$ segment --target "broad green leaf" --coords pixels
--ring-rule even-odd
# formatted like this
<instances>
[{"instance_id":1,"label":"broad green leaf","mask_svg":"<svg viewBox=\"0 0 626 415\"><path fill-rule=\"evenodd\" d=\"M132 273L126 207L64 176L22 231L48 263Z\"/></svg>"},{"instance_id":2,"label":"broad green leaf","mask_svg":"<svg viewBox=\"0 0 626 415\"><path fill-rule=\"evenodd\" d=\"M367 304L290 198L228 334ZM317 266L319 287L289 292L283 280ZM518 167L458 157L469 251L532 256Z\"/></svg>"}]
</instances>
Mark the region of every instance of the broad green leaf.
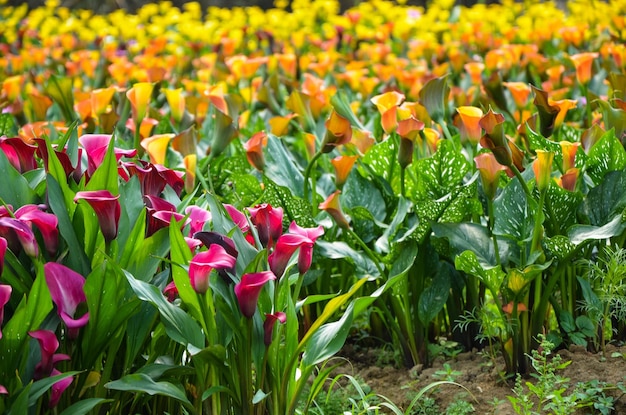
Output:
<instances>
[{"instance_id":1,"label":"broad green leaf","mask_svg":"<svg viewBox=\"0 0 626 415\"><path fill-rule=\"evenodd\" d=\"M445 116L448 101L448 97L450 90L447 80L448 75L438 78L434 78L428 81L420 90L419 94L420 102L428 111L428 113L433 120L439 120Z\"/></svg>"},{"instance_id":2,"label":"broad green leaf","mask_svg":"<svg viewBox=\"0 0 626 415\"><path fill-rule=\"evenodd\" d=\"M401 196L398 200L397 209L390 224L376 241L375 245L380 252L389 252L390 248L390 240L394 237L400 226L404 221L410 208L411 204L407 199Z\"/></svg>"},{"instance_id":3,"label":"broad green leaf","mask_svg":"<svg viewBox=\"0 0 626 415\"><path fill-rule=\"evenodd\" d=\"M19 366L22 362L22 358L26 356L24 352L27 343L30 338L27 333L32 330L37 330L53 308L52 300L46 283L42 264L37 266L37 275L28 295L23 297L11 319L3 325L2 332L3 337L0 341L0 379L8 379L14 376L16 370L22 371Z\"/></svg>"},{"instance_id":4,"label":"broad green leaf","mask_svg":"<svg viewBox=\"0 0 626 415\"><path fill-rule=\"evenodd\" d=\"M536 202L532 199L528 200L518 179L510 181L499 196L494 200L494 225L493 234L500 235L506 237L518 243L532 240L534 224L536 220L543 220L543 214L538 214L538 207Z\"/></svg>"},{"instance_id":5,"label":"broad green leaf","mask_svg":"<svg viewBox=\"0 0 626 415\"><path fill-rule=\"evenodd\" d=\"M614 216L614 218L604 226L582 225L573 225L568 231L568 236L571 242L576 245L589 240L605 240L621 234L626 229L626 225L621 214Z\"/></svg>"},{"instance_id":6,"label":"broad green leaf","mask_svg":"<svg viewBox=\"0 0 626 415\"><path fill-rule=\"evenodd\" d=\"M128 287L120 269L110 261L106 261L94 269L86 278L84 287L89 313L89 323L85 328L85 333L83 337L82 348L86 355L94 358L103 353L106 347L116 336L118 331L137 310L140 305L140 301L128 299L127 291Z\"/></svg>"},{"instance_id":7,"label":"broad green leaf","mask_svg":"<svg viewBox=\"0 0 626 415\"><path fill-rule=\"evenodd\" d=\"M342 317L337 321L331 323L327 323L323 325L313 333L305 348L302 361L302 365L307 366L311 366L319 363L331 357L335 354L342 348L349 333L353 318L353 304L352 302L343 313Z\"/></svg>"},{"instance_id":8,"label":"broad green leaf","mask_svg":"<svg viewBox=\"0 0 626 415\"><path fill-rule=\"evenodd\" d=\"M558 224L559 230L563 231L578 222L577 213L580 205L583 200L583 195L579 192L571 192L566 190L559 186L552 185L547 189L546 202L548 209L543 210L547 215L545 226L548 228L553 224Z\"/></svg>"},{"instance_id":9,"label":"broad green leaf","mask_svg":"<svg viewBox=\"0 0 626 415\"><path fill-rule=\"evenodd\" d=\"M179 343L185 346L192 345L197 348L203 347L204 343L204 337L201 329L197 322L181 309L170 303L166 299L156 286L147 283L136 279L129 273L125 272L126 277L130 284L132 289L141 300L151 302L159 311L167 333L170 338Z\"/></svg>"},{"instance_id":10,"label":"broad green leaf","mask_svg":"<svg viewBox=\"0 0 626 415\"><path fill-rule=\"evenodd\" d=\"M349 175L347 180L344 185L342 192L342 204L348 208L352 209L356 207L365 207L377 221L384 221L386 216L386 207L381 193L371 181L365 178L354 168Z\"/></svg>"},{"instance_id":11,"label":"broad green leaf","mask_svg":"<svg viewBox=\"0 0 626 415\"><path fill-rule=\"evenodd\" d=\"M331 104L337 113L347 120L349 120L352 126L361 130L367 131L366 127L365 127L354 113L351 106L348 98L344 92L340 91L333 95L331 99Z\"/></svg>"},{"instance_id":12,"label":"broad green leaf","mask_svg":"<svg viewBox=\"0 0 626 415\"><path fill-rule=\"evenodd\" d=\"M396 151L392 140L386 140L376 144L370 148L362 159L362 163L367 166L372 176L378 176L389 181L389 175L390 163L397 163L396 155ZM399 177L398 178L398 184L397 189L392 182L392 187L399 192ZM400 175L397 171L397 176Z\"/></svg>"},{"instance_id":13,"label":"broad green leaf","mask_svg":"<svg viewBox=\"0 0 626 415\"><path fill-rule=\"evenodd\" d=\"M6 204L12 205L15 210L24 205L34 203L36 200L36 194L30 187L28 181L12 166L4 152L5 151L0 151L0 175L3 179L2 186L0 186L0 199Z\"/></svg>"},{"instance_id":14,"label":"broad green leaf","mask_svg":"<svg viewBox=\"0 0 626 415\"><path fill-rule=\"evenodd\" d=\"M126 339L126 344L125 353L127 362L133 362L142 350L144 344L155 324L157 311L149 302L141 302L138 312L130 317L127 324L125 337Z\"/></svg>"},{"instance_id":15,"label":"broad green leaf","mask_svg":"<svg viewBox=\"0 0 626 415\"><path fill-rule=\"evenodd\" d=\"M279 186L286 187L294 196L303 197L303 187L304 179L300 170L293 159L293 157L287 150L281 140L272 134L268 134L267 146L264 153L266 164L264 174Z\"/></svg>"},{"instance_id":16,"label":"broad green leaf","mask_svg":"<svg viewBox=\"0 0 626 415\"><path fill-rule=\"evenodd\" d=\"M593 323L590 318L584 315L581 315L576 318L576 325L579 331L585 336L590 338L595 337L596 333L596 327Z\"/></svg>"},{"instance_id":17,"label":"broad green leaf","mask_svg":"<svg viewBox=\"0 0 626 415\"><path fill-rule=\"evenodd\" d=\"M471 251L479 265L485 269L489 269L498 265L496 260L495 251L492 238L489 236L487 228L477 224L469 223L461 223L459 224L433 224L433 231L435 236L439 238L447 238L454 254L459 255L467 251ZM502 239L498 239L498 246L501 260L504 264L508 256L509 250L508 242Z\"/></svg>"},{"instance_id":18,"label":"broad green leaf","mask_svg":"<svg viewBox=\"0 0 626 415\"><path fill-rule=\"evenodd\" d=\"M441 263L438 271L432 280L432 284L425 289L420 295L418 303L418 317L424 326L428 325L437 315L443 308L448 298L451 282L451 275L450 265L446 263Z\"/></svg>"},{"instance_id":19,"label":"broad green leaf","mask_svg":"<svg viewBox=\"0 0 626 415\"><path fill-rule=\"evenodd\" d=\"M499 293L499 290L506 275L499 266L484 267L479 261L475 253L471 251L466 251L455 257L455 266L457 270L462 271L468 274L473 275L483 281L493 294Z\"/></svg>"},{"instance_id":20,"label":"broad green leaf","mask_svg":"<svg viewBox=\"0 0 626 415\"><path fill-rule=\"evenodd\" d=\"M617 171L626 169L626 151L621 143L616 137L614 131L610 130L602 136L602 137L589 151L587 162L587 173L596 185L600 184L607 173L611 171Z\"/></svg>"},{"instance_id":21,"label":"broad green leaf","mask_svg":"<svg viewBox=\"0 0 626 415\"><path fill-rule=\"evenodd\" d=\"M145 206L143 198L137 197L141 192L141 185L137 176L132 176L128 182L122 182L119 187L120 195L121 213L119 222L117 239L120 253L123 255L130 233L139 232L138 227L145 227L145 216L139 217L144 214ZM130 244L138 243L138 236L135 236L134 240L130 241ZM145 233L145 229L142 231Z\"/></svg>"},{"instance_id":22,"label":"broad green leaf","mask_svg":"<svg viewBox=\"0 0 626 415\"><path fill-rule=\"evenodd\" d=\"M17 136L18 132L18 128L12 115L8 113L0 113L0 136L13 137Z\"/></svg>"},{"instance_id":23,"label":"broad green leaf","mask_svg":"<svg viewBox=\"0 0 626 415\"><path fill-rule=\"evenodd\" d=\"M626 111L621 108L615 108L606 101L598 98L598 100L593 101L598 104L602 112L603 116L603 120L606 129L611 129L615 131L615 137L622 137L626 131Z\"/></svg>"},{"instance_id":24,"label":"broad green leaf","mask_svg":"<svg viewBox=\"0 0 626 415\"><path fill-rule=\"evenodd\" d=\"M372 215L370 211L364 207L360 206L357 206L351 209L346 209L346 212L350 215L351 221L351 225L355 233L366 243L371 242L376 236L380 234L376 219Z\"/></svg>"},{"instance_id":25,"label":"broad green leaf","mask_svg":"<svg viewBox=\"0 0 626 415\"><path fill-rule=\"evenodd\" d=\"M445 197L454 190L463 186L463 179L470 169L469 164L463 155L455 149L453 143L447 140L441 140L438 144L437 152L431 157L419 160L412 165L417 178L416 193L415 197L419 200L424 198L428 199L435 200Z\"/></svg>"},{"instance_id":26,"label":"broad green leaf","mask_svg":"<svg viewBox=\"0 0 626 415\"><path fill-rule=\"evenodd\" d=\"M104 403L113 402L115 401L111 399L93 398L88 398L77 402L71 405L64 410L60 415L85 415L89 413L96 407Z\"/></svg>"},{"instance_id":27,"label":"broad green leaf","mask_svg":"<svg viewBox=\"0 0 626 415\"><path fill-rule=\"evenodd\" d=\"M168 229L160 229L149 237L144 239L142 234L134 234L134 244L126 244L126 251L129 253L127 265L123 267L142 281L148 281L155 275L157 270L170 250L170 243ZM139 226L139 230L144 230L143 224ZM144 215L138 220L143 221ZM132 250L128 249L132 247Z\"/></svg>"},{"instance_id":28,"label":"broad green leaf","mask_svg":"<svg viewBox=\"0 0 626 415\"><path fill-rule=\"evenodd\" d=\"M590 190L580 206L580 213L588 218L590 224L596 226L601 226L606 224L616 215L621 213L626 206L626 171L623 170L619 171L612 171L607 173L598 185Z\"/></svg>"},{"instance_id":29,"label":"broad green leaf","mask_svg":"<svg viewBox=\"0 0 626 415\"><path fill-rule=\"evenodd\" d=\"M32 387L32 382L26 385L18 394L14 400L11 406L6 413L8 415L22 415L28 413L29 404L28 400L30 392L30 388Z\"/></svg>"},{"instance_id":30,"label":"broad green leaf","mask_svg":"<svg viewBox=\"0 0 626 415\"><path fill-rule=\"evenodd\" d=\"M375 263L361 251L357 251L344 242L340 241L328 242L329 241L318 240L316 243L316 248L321 256L331 259L345 259L354 264L356 268L355 277L361 278L380 275Z\"/></svg>"},{"instance_id":31,"label":"broad green leaf","mask_svg":"<svg viewBox=\"0 0 626 415\"><path fill-rule=\"evenodd\" d=\"M138 393L146 393L150 395L157 395L169 397L177 400L190 407L192 406L190 402L187 398L183 389L169 382L163 381L155 381L146 374L138 373L127 375L118 380L109 382L104 387L108 389L126 391Z\"/></svg>"},{"instance_id":32,"label":"broad green leaf","mask_svg":"<svg viewBox=\"0 0 626 415\"><path fill-rule=\"evenodd\" d=\"M602 313L604 309L602 302L598 296L594 291L588 279L577 275L577 279L581 288L588 314L597 314Z\"/></svg>"},{"instance_id":33,"label":"broad green leaf","mask_svg":"<svg viewBox=\"0 0 626 415\"><path fill-rule=\"evenodd\" d=\"M559 314L559 322L561 326L565 332L570 333L576 330L576 327L574 319L572 315L572 314L565 310L561 310Z\"/></svg>"},{"instance_id":34,"label":"broad green leaf","mask_svg":"<svg viewBox=\"0 0 626 415\"><path fill-rule=\"evenodd\" d=\"M66 378L71 377L79 373L79 371L70 371L58 375L52 376L35 381L30 389L28 402L31 407L35 405L40 397L45 393L57 382Z\"/></svg>"},{"instance_id":35,"label":"broad green leaf","mask_svg":"<svg viewBox=\"0 0 626 415\"><path fill-rule=\"evenodd\" d=\"M112 195L119 195L117 160L114 152L115 140L111 139L105 156L101 164L97 168L89 180L85 188L86 191L108 190Z\"/></svg>"},{"instance_id":36,"label":"broad green leaf","mask_svg":"<svg viewBox=\"0 0 626 415\"><path fill-rule=\"evenodd\" d=\"M569 238L563 235L555 235L554 237L550 238L547 237L542 240L542 246L544 247L547 258L554 258L559 261L561 261L570 258L572 254L574 254L576 247L569 239Z\"/></svg>"}]
</instances>

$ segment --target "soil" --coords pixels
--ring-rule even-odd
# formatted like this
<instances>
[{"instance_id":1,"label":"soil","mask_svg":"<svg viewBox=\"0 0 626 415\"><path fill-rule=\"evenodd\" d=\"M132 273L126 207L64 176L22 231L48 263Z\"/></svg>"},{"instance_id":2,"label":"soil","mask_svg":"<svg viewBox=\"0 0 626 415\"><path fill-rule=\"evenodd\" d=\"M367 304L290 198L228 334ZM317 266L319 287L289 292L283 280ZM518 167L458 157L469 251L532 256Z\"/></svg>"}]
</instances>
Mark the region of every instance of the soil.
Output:
<instances>
[{"instance_id":1,"label":"soil","mask_svg":"<svg viewBox=\"0 0 626 415\"><path fill-rule=\"evenodd\" d=\"M383 395L404 411L418 392L430 384L442 379L441 372L447 370L444 364L449 365L450 370L456 371L453 379L467 389L452 385L443 385L429 390L426 395L436 400L442 415L451 402L461 399L471 403L475 410L474 414L516 415L507 396L513 396L514 379L507 380L503 378L504 361L499 357L491 358L475 350L471 352L461 353L452 358L437 357L429 368L424 368L420 365L410 369L397 367L393 362L388 351L372 348L363 348L353 344L347 344L339 355L350 361L339 368L339 373L350 374L370 387L372 393ZM568 349L558 351L564 361L572 361L568 366L556 373L569 379L570 388L565 394L571 393L572 387L578 383L596 380L613 385L620 383L626 384L626 346L608 345L604 355L591 353L581 346L573 346ZM615 389L606 393L617 399L613 414L626 414L626 398L621 391ZM600 413L587 408L578 410L577 415Z\"/></svg>"}]
</instances>

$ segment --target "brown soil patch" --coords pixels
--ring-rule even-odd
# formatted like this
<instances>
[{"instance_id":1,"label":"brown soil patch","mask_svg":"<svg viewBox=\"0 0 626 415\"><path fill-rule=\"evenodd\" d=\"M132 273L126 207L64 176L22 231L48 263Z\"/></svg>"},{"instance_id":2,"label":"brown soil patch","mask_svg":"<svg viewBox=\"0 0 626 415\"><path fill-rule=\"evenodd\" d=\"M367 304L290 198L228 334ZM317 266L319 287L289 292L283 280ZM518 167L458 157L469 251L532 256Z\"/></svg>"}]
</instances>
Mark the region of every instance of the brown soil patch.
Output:
<instances>
[{"instance_id":1,"label":"brown soil patch","mask_svg":"<svg viewBox=\"0 0 626 415\"><path fill-rule=\"evenodd\" d=\"M461 373L455 375L455 381L469 390L470 394L462 388L451 385L445 385L429 391L426 395L435 399L443 414L450 403L460 398L469 402L473 405L476 414L516 415L507 397L513 395L514 380L505 381L500 374L504 366L500 358L493 361L483 354L475 351L461 354L452 359L437 358L429 368L423 368L419 365L411 369L395 367L389 360L389 352L379 349L361 348L348 343L339 355L351 362L342 366L338 372L351 375L367 384L373 393L383 395L404 411L416 393L428 385L441 379L436 372L444 370L444 364L448 364L451 370ZM601 354L593 354L580 347L573 346L568 350L558 351L564 361L571 361L570 365L557 373L569 379L570 388L580 382L597 380L611 384L626 383L626 346L617 347L610 345L607 350L605 359ZM626 414L626 396L622 396L616 403L613 414ZM579 414L598 413L589 409L585 411L579 410ZM621 396L620 390L609 393L616 398ZM494 400L501 402L497 405L493 404ZM613 357L620 353L622 357Z\"/></svg>"}]
</instances>

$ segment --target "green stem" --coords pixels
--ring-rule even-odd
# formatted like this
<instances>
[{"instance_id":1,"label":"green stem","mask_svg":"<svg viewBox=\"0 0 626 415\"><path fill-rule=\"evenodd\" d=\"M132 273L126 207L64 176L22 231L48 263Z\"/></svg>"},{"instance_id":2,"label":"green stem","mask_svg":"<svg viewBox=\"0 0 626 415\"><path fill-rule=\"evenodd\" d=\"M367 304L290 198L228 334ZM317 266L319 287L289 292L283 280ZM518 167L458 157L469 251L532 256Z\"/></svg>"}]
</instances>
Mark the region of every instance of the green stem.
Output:
<instances>
[{"instance_id":1,"label":"green stem","mask_svg":"<svg viewBox=\"0 0 626 415\"><path fill-rule=\"evenodd\" d=\"M528 199L532 199L532 195L527 185L520 172L514 164L513 163L510 167L517 179L519 180L522 187Z\"/></svg>"},{"instance_id":2,"label":"green stem","mask_svg":"<svg viewBox=\"0 0 626 415\"><path fill-rule=\"evenodd\" d=\"M494 252L496 259L497 265L501 267L501 260L500 258L498 244L496 235L493 233L494 223L495 222L493 202L490 198L487 199L488 215L488 227L493 241L494 247Z\"/></svg>"},{"instance_id":3,"label":"green stem","mask_svg":"<svg viewBox=\"0 0 626 415\"><path fill-rule=\"evenodd\" d=\"M313 167L316 163L318 159L322 156L323 152L321 151L316 152L312 158L307 165L304 173L303 192L303 197L305 201L310 202L309 197L309 181L311 173ZM315 214L316 208L315 203L312 203L313 211Z\"/></svg>"},{"instance_id":4,"label":"green stem","mask_svg":"<svg viewBox=\"0 0 626 415\"><path fill-rule=\"evenodd\" d=\"M349 228L346 228L347 233L356 240L356 241L370 258L374 263L381 276L385 275L384 274L384 270L380 263L382 261L380 257L368 247L362 239L353 231Z\"/></svg>"},{"instance_id":5,"label":"green stem","mask_svg":"<svg viewBox=\"0 0 626 415\"><path fill-rule=\"evenodd\" d=\"M400 193L403 198L405 195L405 168L401 167L400 172Z\"/></svg>"}]
</instances>

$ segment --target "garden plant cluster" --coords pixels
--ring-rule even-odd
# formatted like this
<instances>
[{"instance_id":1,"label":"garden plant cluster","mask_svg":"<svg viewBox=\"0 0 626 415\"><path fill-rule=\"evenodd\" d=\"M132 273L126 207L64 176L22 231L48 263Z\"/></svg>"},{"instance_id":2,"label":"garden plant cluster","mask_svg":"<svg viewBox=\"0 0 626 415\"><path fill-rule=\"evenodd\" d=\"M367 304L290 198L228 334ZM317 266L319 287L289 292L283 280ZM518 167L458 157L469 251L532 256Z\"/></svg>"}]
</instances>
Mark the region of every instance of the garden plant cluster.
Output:
<instances>
[{"instance_id":1,"label":"garden plant cluster","mask_svg":"<svg viewBox=\"0 0 626 415\"><path fill-rule=\"evenodd\" d=\"M342 13L333 0L276 2L276 8L201 9L197 3L187 3L181 10L166 2L144 5L135 15L119 10L106 15L63 8L51 0L43 8L2 7L0 18L0 413L49 413L292 414L318 411L338 354L357 324L372 338L390 343L406 368L429 363L429 344L444 338L503 357L503 376L527 375L537 369L539 342L548 340L553 347L581 346L603 352L608 343L626 341L626 0L569 1L565 10L550 2L503 0L501 5L458 7L450 0L432 0L425 9L379 0L365 1ZM382 402L389 412L404 413L390 402Z\"/></svg>"}]
</instances>

